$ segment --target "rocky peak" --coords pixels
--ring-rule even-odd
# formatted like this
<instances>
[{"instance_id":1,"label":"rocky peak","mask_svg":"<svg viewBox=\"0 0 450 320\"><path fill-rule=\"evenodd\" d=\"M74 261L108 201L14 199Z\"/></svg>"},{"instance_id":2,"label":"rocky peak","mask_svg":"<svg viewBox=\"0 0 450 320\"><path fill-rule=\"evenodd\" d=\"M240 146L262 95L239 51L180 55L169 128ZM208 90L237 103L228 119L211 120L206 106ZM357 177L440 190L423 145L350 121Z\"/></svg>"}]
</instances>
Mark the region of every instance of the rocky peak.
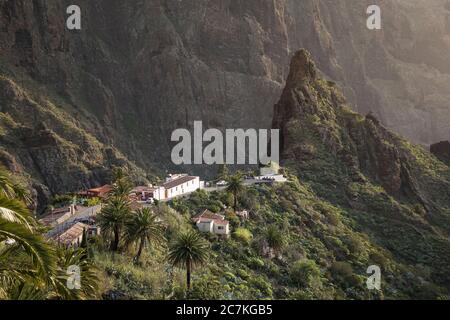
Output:
<instances>
[{"instance_id":1,"label":"rocky peak","mask_svg":"<svg viewBox=\"0 0 450 320\"><path fill-rule=\"evenodd\" d=\"M289 74L286 83L286 88L294 88L299 86L307 82L316 80L317 70L315 64L311 57L311 55L306 49L301 49L295 53L291 61Z\"/></svg>"},{"instance_id":2,"label":"rocky peak","mask_svg":"<svg viewBox=\"0 0 450 320\"><path fill-rule=\"evenodd\" d=\"M279 129L281 133L281 156L284 163L296 168L301 175L309 171L311 175L316 176L318 171L329 170L328 174L332 173L336 175L334 183L339 184L340 178L347 182L362 183L369 180L384 187L386 192L393 196L407 196L424 205L428 205L422 194L417 178L411 170L414 155L405 147L405 141L385 128L371 112L365 117L352 111L346 104L345 99L340 91L334 83L320 78L309 53L305 50L301 50L294 55L285 89L279 101L275 106L274 113L273 127ZM330 167L326 170L327 162Z\"/></svg>"}]
</instances>

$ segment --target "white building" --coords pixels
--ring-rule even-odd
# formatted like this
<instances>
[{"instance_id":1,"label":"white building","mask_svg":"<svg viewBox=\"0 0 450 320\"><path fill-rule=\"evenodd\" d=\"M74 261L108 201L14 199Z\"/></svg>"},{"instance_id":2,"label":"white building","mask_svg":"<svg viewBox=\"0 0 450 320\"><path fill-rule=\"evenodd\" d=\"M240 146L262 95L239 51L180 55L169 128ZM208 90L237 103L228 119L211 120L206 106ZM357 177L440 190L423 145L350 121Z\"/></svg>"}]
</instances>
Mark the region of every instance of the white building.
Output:
<instances>
[{"instance_id":1,"label":"white building","mask_svg":"<svg viewBox=\"0 0 450 320\"><path fill-rule=\"evenodd\" d=\"M164 200L165 198L165 190L163 187L159 186L154 186L151 185L147 186L139 186L134 188L130 194L130 196L134 199L138 201L148 201L152 199L157 200Z\"/></svg>"},{"instance_id":2,"label":"white building","mask_svg":"<svg viewBox=\"0 0 450 320\"><path fill-rule=\"evenodd\" d=\"M278 175L280 170L279 164L275 162L270 162L268 165L260 167L260 176L271 176Z\"/></svg>"},{"instance_id":3,"label":"white building","mask_svg":"<svg viewBox=\"0 0 450 320\"><path fill-rule=\"evenodd\" d=\"M208 210L204 210L203 212L199 214L192 218L192 220L196 225L199 231L202 232L212 233L221 236L228 236L230 232L229 221L225 220L225 217L221 215L212 213Z\"/></svg>"},{"instance_id":4,"label":"white building","mask_svg":"<svg viewBox=\"0 0 450 320\"><path fill-rule=\"evenodd\" d=\"M170 199L179 196L191 193L201 188L201 184L199 176L191 176L183 174L177 175L172 175L167 178L165 183L161 186L165 189L164 199Z\"/></svg>"},{"instance_id":5,"label":"white building","mask_svg":"<svg viewBox=\"0 0 450 320\"><path fill-rule=\"evenodd\" d=\"M280 172L280 168L278 163L274 162L270 162L267 166L264 166L260 168L260 175L256 177L255 178L256 181L260 183L271 183L275 182L279 183L283 183L288 181L283 175L278 172Z\"/></svg>"}]
</instances>

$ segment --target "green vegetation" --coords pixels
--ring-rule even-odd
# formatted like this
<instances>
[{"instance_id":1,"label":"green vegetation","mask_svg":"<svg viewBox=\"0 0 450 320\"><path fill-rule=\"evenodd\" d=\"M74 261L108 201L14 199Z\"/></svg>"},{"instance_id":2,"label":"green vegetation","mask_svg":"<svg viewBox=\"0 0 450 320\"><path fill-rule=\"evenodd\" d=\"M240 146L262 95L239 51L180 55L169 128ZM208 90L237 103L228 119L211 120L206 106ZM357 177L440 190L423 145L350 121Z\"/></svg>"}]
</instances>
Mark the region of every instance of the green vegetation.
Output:
<instances>
[{"instance_id":1,"label":"green vegetation","mask_svg":"<svg viewBox=\"0 0 450 320\"><path fill-rule=\"evenodd\" d=\"M240 173L236 173L235 175L229 177L227 181L228 182L227 191L232 194L233 194L234 202L234 210L237 211L238 199L239 194L241 193L243 189L243 185L242 184L243 180L241 175Z\"/></svg>"},{"instance_id":2,"label":"green vegetation","mask_svg":"<svg viewBox=\"0 0 450 320\"><path fill-rule=\"evenodd\" d=\"M372 114L364 117L349 110L335 85L316 78L313 63L305 63L304 70L293 70L291 78L300 82L289 84L280 103L285 103L281 111L292 110L291 116L274 115L283 131L285 163L281 171L290 179L287 183L244 186L241 173L231 175L223 167L218 178L227 178L228 186L224 191L208 192L201 190L165 203L160 202L144 210L138 210L129 202L130 178L121 170L116 171L113 188L98 218L102 236L83 242L83 251L60 253L41 238L40 229L30 217L23 203L25 194L3 172L0 176L0 292L5 297L29 297L84 298L96 295L106 299L408 299L450 299L450 195L449 191L450 169L423 149L412 145L382 127ZM191 218L205 209L225 215L231 226L231 236L227 238L197 232ZM58 285L61 273L72 259L85 266L88 273L86 288L75 296ZM381 290L368 290L366 283L368 266L378 265L382 272ZM241 219L236 213L238 208L250 211L250 219ZM6 243L8 239L16 240L14 247ZM99 278L97 291L95 277Z\"/></svg>"},{"instance_id":3,"label":"green vegetation","mask_svg":"<svg viewBox=\"0 0 450 320\"><path fill-rule=\"evenodd\" d=\"M144 208L136 211L129 221L127 222L126 229L126 243L135 243L139 242L138 250L135 259L135 263L138 264L143 250L147 242L148 243L154 245L159 245L163 244L165 239L163 233L163 227L157 216L148 208Z\"/></svg>"},{"instance_id":4,"label":"green vegetation","mask_svg":"<svg viewBox=\"0 0 450 320\"><path fill-rule=\"evenodd\" d=\"M186 279L187 289L190 290L191 286L191 273L194 266L203 264L207 261L208 253L208 245L198 232L190 231L189 232L183 233L178 236L170 248L168 259L172 265L187 269L186 270Z\"/></svg>"},{"instance_id":5,"label":"green vegetation","mask_svg":"<svg viewBox=\"0 0 450 320\"><path fill-rule=\"evenodd\" d=\"M251 242L253 238L253 236L251 232L247 229L240 227L234 231L233 235L236 240L246 245L249 245Z\"/></svg>"},{"instance_id":6,"label":"green vegetation","mask_svg":"<svg viewBox=\"0 0 450 320\"><path fill-rule=\"evenodd\" d=\"M91 262L86 255L84 249L76 250L55 247L46 241L41 234L42 227L31 217L25 204L29 198L24 188L15 182L8 172L0 167L0 299L83 299L96 297L97 291L97 276ZM77 265L84 274L80 290L71 290L66 286L68 267Z\"/></svg>"}]
</instances>

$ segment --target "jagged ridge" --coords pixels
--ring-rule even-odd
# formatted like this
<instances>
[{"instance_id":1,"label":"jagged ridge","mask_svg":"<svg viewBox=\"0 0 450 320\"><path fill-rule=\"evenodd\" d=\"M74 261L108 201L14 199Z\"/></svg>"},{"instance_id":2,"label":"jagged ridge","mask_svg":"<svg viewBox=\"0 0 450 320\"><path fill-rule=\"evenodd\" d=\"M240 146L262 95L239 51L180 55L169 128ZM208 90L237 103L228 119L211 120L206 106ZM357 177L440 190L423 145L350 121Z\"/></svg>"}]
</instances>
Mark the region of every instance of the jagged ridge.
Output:
<instances>
[{"instance_id":1,"label":"jagged ridge","mask_svg":"<svg viewBox=\"0 0 450 320\"><path fill-rule=\"evenodd\" d=\"M390 251L395 257L417 267L424 265L430 271L432 280L447 287L450 283L448 272L449 256L444 253L450 249L450 168L420 147L412 145L402 138L383 127L371 113L365 117L351 111L341 93L334 83L322 79L316 69L309 53L304 49L295 54L285 89L275 108L273 127L282 130L282 156L284 165L294 170L302 182L310 185L318 196L343 209L356 223L354 227L367 233L372 240Z\"/></svg>"}]
</instances>

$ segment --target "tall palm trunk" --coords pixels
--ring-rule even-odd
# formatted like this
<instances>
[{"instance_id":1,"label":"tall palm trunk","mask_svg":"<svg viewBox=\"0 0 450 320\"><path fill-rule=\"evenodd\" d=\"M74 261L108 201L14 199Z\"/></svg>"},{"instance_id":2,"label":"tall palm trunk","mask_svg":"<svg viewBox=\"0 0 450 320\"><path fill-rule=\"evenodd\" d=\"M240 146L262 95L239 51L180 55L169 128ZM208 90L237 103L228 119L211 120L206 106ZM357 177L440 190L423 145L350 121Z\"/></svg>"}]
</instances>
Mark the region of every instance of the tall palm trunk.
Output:
<instances>
[{"instance_id":1,"label":"tall palm trunk","mask_svg":"<svg viewBox=\"0 0 450 320\"><path fill-rule=\"evenodd\" d=\"M145 237L142 237L140 241L140 243L138 251L135 257L135 263L138 264L139 264L140 259L143 249L145 245Z\"/></svg>"},{"instance_id":2,"label":"tall palm trunk","mask_svg":"<svg viewBox=\"0 0 450 320\"><path fill-rule=\"evenodd\" d=\"M118 227L115 227L114 230L114 239L111 245L111 249L112 251L116 251L118 250L119 242L119 237L120 231Z\"/></svg>"},{"instance_id":3,"label":"tall palm trunk","mask_svg":"<svg viewBox=\"0 0 450 320\"><path fill-rule=\"evenodd\" d=\"M187 285L187 290L190 291L191 283L191 262L192 261L188 260L186 262L186 269Z\"/></svg>"},{"instance_id":4,"label":"tall palm trunk","mask_svg":"<svg viewBox=\"0 0 450 320\"><path fill-rule=\"evenodd\" d=\"M237 209L237 199L238 201L237 197L237 193L234 193L234 210L236 213Z\"/></svg>"}]
</instances>

